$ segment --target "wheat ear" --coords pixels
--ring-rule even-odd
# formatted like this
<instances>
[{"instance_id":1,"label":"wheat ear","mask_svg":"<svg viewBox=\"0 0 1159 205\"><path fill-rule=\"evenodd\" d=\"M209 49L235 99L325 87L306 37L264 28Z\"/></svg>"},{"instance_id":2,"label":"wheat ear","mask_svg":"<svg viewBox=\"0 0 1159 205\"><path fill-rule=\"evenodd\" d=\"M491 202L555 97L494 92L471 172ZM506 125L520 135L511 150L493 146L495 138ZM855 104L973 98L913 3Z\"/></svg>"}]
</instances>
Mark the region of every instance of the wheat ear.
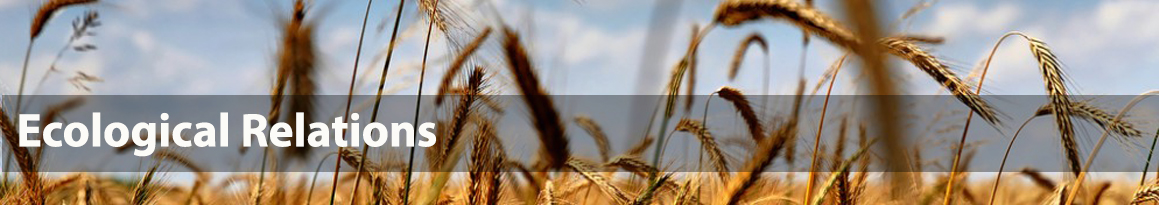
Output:
<instances>
[{"instance_id":1,"label":"wheat ear","mask_svg":"<svg viewBox=\"0 0 1159 205\"><path fill-rule=\"evenodd\" d=\"M680 120L676 126L676 131L682 131L690 133L696 136L705 152L707 152L717 174L722 182L728 179L729 173L727 162L714 137L706 129L702 122L695 120L685 118Z\"/></svg>"},{"instance_id":2,"label":"wheat ear","mask_svg":"<svg viewBox=\"0 0 1159 205\"><path fill-rule=\"evenodd\" d=\"M513 74L524 101L531 111L533 120L539 137L541 146L540 151L547 168L560 168L567 163L570 153L568 146L568 140L565 134L563 123L552 101L541 86L538 78L535 73L528 55L521 44L519 35L510 29L506 27L503 44L504 52L510 70Z\"/></svg>"},{"instance_id":3,"label":"wheat ear","mask_svg":"<svg viewBox=\"0 0 1159 205\"><path fill-rule=\"evenodd\" d=\"M575 117L575 122L589 134L597 145L597 149L600 155L602 161L606 162L610 159L611 149L608 137L602 129L600 125L593 120L588 116L584 115L580 115Z\"/></svg>"},{"instance_id":4,"label":"wheat ear","mask_svg":"<svg viewBox=\"0 0 1159 205\"><path fill-rule=\"evenodd\" d=\"M734 80L739 71L740 68L743 61L744 55L750 46L757 45L761 50L764 54L768 55L768 42L759 33L755 33L750 34L743 40L741 42L734 54L731 62L730 67L728 74L729 81Z\"/></svg>"},{"instance_id":5,"label":"wheat ear","mask_svg":"<svg viewBox=\"0 0 1159 205\"><path fill-rule=\"evenodd\" d=\"M1073 202L1079 186L1080 188L1086 175L1090 168L1091 164L1096 157L1106 139L1110 133L1110 129L1105 129L1103 133L1088 156L1083 166L1074 182L1074 186L1076 189L1071 190L1066 200L1065 205L1071 205ZM1153 95L1159 95L1159 90L1150 90L1137 96L1127 103L1112 120L1119 120L1139 102Z\"/></svg>"},{"instance_id":6,"label":"wheat ear","mask_svg":"<svg viewBox=\"0 0 1159 205\"><path fill-rule=\"evenodd\" d=\"M762 124L751 106L751 104L742 92L737 89L726 86L719 89L716 94L722 98L732 103L747 125L751 136L753 140L758 142L763 141L765 134Z\"/></svg>"}]
</instances>

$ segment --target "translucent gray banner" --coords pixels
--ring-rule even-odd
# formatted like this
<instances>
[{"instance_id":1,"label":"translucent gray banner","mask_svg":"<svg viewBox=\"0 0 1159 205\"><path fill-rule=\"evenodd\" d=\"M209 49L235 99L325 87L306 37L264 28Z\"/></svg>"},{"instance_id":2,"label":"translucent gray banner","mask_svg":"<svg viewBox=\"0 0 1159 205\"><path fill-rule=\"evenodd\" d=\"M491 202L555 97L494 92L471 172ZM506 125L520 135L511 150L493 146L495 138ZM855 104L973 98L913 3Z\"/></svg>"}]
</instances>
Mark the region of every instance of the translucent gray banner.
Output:
<instances>
[{"instance_id":1,"label":"translucent gray banner","mask_svg":"<svg viewBox=\"0 0 1159 205\"><path fill-rule=\"evenodd\" d=\"M491 163L510 168L519 165L533 169L557 150L541 150L547 138L566 139L566 146L558 142L547 147L566 147L570 157L593 165L613 168L619 164L637 162L654 167L657 158L660 170L672 172L737 172L768 153L766 140L785 139L766 172L808 171L816 140L820 139L818 162L827 171L854 156L864 144L876 138L881 125L877 118L867 116L866 102L875 98L889 98L902 109L898 119L901 147L871 146L860 160L868 160L866 166L853 162L854 169L878 172L948 172L957 142L961 139L970 109L951 96L831 96L824 111L825 96L746 96L763 136L754 137L752 128L734 102L715 96L677 96L667 122L663 124L668 96L550 96L558 121L541 117L527 105L523 96L495 95L476 99L470 106L462 106L462 96L448 96L436 105L436 96L423 96L416 123L416 96L383 96L377 114L373 114L375 96L354 96L350 107L361 132L382 145L369 148L368 167L379 172L403 172L411 148L394 134L367 130L372 118L387 130L408 122L413 128L417 146L425 143L420 124L433 123L434 146L415 148L415 172L466 172L486 152ZM35 156L39 152L39 172L141 172L158 162L174 165L170 172L250 172L260 170L264 147L243 147L244 131L262 120L246 120L247 113L268 117L273 103L271 96L26 96L22 114L38 114L41 119L29 119L28 127L39 127L49 121L62 123L51 135L27 134L29 140L48 138L61 141L61 147L26 147ZM1070 171L1054 114L1042 106L1050 102L1047 96L986 96L982 97L998 114L999 122L991 123L975 115L966 137L965 170L971 172L997 172L1012 138L1018 133L1004 168L1008 171L1029 167L1048 172ZM1091 167L1092 172L1139 172L1145 165L1159 123L1159 101L1143 101L1118 121L1112 119L1133 96L1070 96L1077 154L1085 160L1106 127L1113 132ZM313 122L332 125L346 108L347 96L285 97L277 122L284 122L297 131L294 110L312 118L301 123L307 128ZM322 162L328 171L341 147L269 147L268 171L311 172ZM82 147L70 147L63 133L70 130L75 139L98 126L104 133L112 122L122 122L129 131L138 123L156 123L156 145L135 147L132 139L119 148L102 139L99 147L94 147L92 138ZM163 122L172 134L195 145L212 144L216 147L181 147L176 140L163 147ZM11 153L14 143L4 142L5 171L19 171ZM343 162L342 169L349 170L364 146L344 148L350 162ZM4 96L4 107L14 126L21 127L12 107L15 96ZM556 124L562 125L564 136L540 136L538 129ZM711 136L697 135L681 119L701 122ZM656 143L640 146L645 135L664 142L663 153L656 157ZM215 142L207 142L199 122L214 126ZM904 159L887 159L881 154L884 149L904 150ZM884 166L883 160L906 161L910 169L898 170ZM331 127L324 139L333 145L337 132ZM190 122L184 132L172 132L181 122ZM481 139L493 139L494 146L475 143ZM794 119L794 105L799 98L800 106ZM72 123L84 125L84 129L67 127ZM94 126L94 113L99 113L100 122ZM295 145L298 135L285 138ZM341 139L350 140L352 130ZM263 134L271 134L268 124ZM5 135L5 140L21 138ZM633 110L642 106L655 109ZM136 154L150 150L144 157ZM607 142L594 136L603 135ZM823 129L820 119L825 114Z\"/></svg>"}]
</instances>

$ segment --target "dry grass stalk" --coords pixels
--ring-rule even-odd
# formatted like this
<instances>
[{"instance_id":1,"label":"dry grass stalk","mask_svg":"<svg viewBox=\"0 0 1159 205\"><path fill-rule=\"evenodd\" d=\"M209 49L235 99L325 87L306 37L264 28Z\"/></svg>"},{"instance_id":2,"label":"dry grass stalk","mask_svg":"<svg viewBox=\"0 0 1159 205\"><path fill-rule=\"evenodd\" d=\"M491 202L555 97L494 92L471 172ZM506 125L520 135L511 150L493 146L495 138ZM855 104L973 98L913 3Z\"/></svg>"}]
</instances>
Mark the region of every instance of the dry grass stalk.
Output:
<instances>
[{"instance_id":1,"label":"dry grass stalk","mask_svg":"<svg viewBox=\"0 0 1159 205\"><path fill-rule=\"evenodd\" d=\"M716 173L722 182L728 178L729 174L728 166L726 158L716 142L715 138L707 131L702 122L696 120L684 118L680 120L676 126L676 131L682 131L690 133L697 137L701 144L702 148L707 153Z\"/></svg>"},{"instance_id":2,"label":"dry grass stalk","mask_svg":"<svg viewBox=\"0 0 1159 205\"><path fill-rule=\"evenodd\" d=\"M744 95L737 89L726 86L721 88L715 93L722 98L732 103L747 125L751 136L753 140L758 142L763 141L765 134L763 126L752 107L751 104Z\"/></svg>"},{"instance_id":3,"label":"dry grass stalk","mask_svg":"<svg viewBox=\"0 0 1159 205\"><path fill-rule=\"evenodd\" d=\"M575 117L575 122L589 134L593 139L597 146L598 151L603 162L608 162L610 158L611 152L611 146L607 136L604 132L599 124L593 120L588 116L584 115L580 115Z\"/></svg>"},{"instance_id":4,"label":"dry grass stalk","mask_svg":"<svg viewBox=\"0 0 1159 205\"><path fill-rule=\"evenodd\" d=\"M626 204L630 203L630 197L618 187L617 187L608 179L600 173L596 172L594 167L581 160L575 159L574 158L568 160L566 164L568 167L578 172L585 178L592 182L594 184L606 195L619 204Z\"/></svg>"},{"instance_id":5,"label":"dry grass stalk","mask_svg":"<svg viewBox=\"0 0 1159 205\"><path fill-rule=\"evenodd\" d=\"M1118 135L1130 137L1138 137L1142 135L1142 131L1135 129L1131 123L1120 120L1114 120L1110 114L1107 111L1085 102L1071 102L1071 116L1089 120L1102 128L1107 129ZM1053 104L1046 104L1038 109L1034 116L1052 115L1054 112Z\"/></svg>"},{"instance_id":6,"label":"dry grass stalk","mask_svg":"<svg viewBox=\"0 0 1159 205\"><path fill-rule=\"evenodd\" d=\"M568 147L568 140L565 134L563 124L553 102L542 88L539 81L534 72L529 57L520 42L519 36L512 29L504 29L505 36L503 44L505 56L522 96L532 115L532 120L535 124L541 144L540 152L545 168L560 168L567 162L570 154Z\"/></svg>"},{"instance_id":7,"label":"dry grass stalk","mask_svg":"<svg viewBox=\"0 0 1159 205\"><path fill-rule=\"evenodd\" d=\"M442 103L444 96L450 92L451 84L455 78L460 72L463 66L474 52L478 50L478 49L491 33L491 28L489 27L483 30L473 41L462 49L452 62L442 79L437 93L435 102L437 106Z\"/></svg>"},{"instance_id":8,"label":"dry grass stalk","mask_svg":"<svg viewBox=\"0 0 1159 205\"><path fill-rule=\"evenodd\" d=\"M768 55L768 44L764 37L759 34L754 32L750 34L742 40L739 46L735 52L732 59L728 75L729 81L734 80L740 68L744 58L744 55L750 46L757 45L765 55Z\"/></svg>"}]
</instances>

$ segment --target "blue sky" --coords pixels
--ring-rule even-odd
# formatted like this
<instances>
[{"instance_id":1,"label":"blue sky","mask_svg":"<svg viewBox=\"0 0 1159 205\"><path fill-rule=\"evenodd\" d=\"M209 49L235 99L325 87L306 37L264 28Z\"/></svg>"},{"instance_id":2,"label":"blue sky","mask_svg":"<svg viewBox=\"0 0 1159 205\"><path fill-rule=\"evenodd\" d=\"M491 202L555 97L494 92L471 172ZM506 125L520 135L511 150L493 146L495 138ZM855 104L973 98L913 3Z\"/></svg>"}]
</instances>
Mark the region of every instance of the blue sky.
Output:
<instances>
[{"instance_id":1,"label":"blue sky","mask_svg":"<svg viewBox=\"0 0 1159 205\"><path fill-rule=\"evenodd\" d=\"M90 8L99 11L104 25L96 29L97 35L86 40L100 49L84 53L68 52L60 60L61 73L52 74L38 94L268 94L277 42L279 17L289 14L289 1L131 0L108 0L92 6L74 7L57 15L34 47L29 75L31 91L69 35L69 22ZM948 1L940 1L914 16L904 29L905 33L944 36L947 43L929 48L965 76L982 58L996 39L1007 31L1021 31L1047 41L1066 66L1073 90L1079 94L1136 94L1159 85L1154 79L1159 73L1159 26L1158 1ZM635 94L651 9L655 4L650 1L589 0L580 1L558 0L444 0L467 9L472 28L498 24L492 5L506 23L519 29L525 37L546 87L552 94ZM801 54L799 30L776 20L732 28L717 28L706 40L702 48L697 93L706 94L723 85L733 85L754 94L761 92L761 54L751 50L740 76L735 82L728 82L724 71L739 40L748 33L759 32L771 41L772 94L790 94ZM316 2L314 19L319 21L316 44L322 55L319 76L325 94L346 94L364 1L321 1ZM0 2L0 22L8 29L0 30L0 81L0 92L15 93L30 20L40 1L4 0ZM1024 41L1017 39L1005 43L995 60L984 89L991 94L1042 94L1041 81ZM425 24L411 1L407 3L401 32L402 40L388 83L400 94L414 94ZM656 82L662 82L686 42L691 24L707 24L718 1L684 1L673 27L667 55L656 72ZM372 9L361 71L363 76L379 76L389 28L397 2L379 0ZM805 76L811 85L828 65L841 55L841 51L818 40L809 50ZM905 74L896 78L910 94L937 94L934 83L904 63L896 62L894 68ZM440 38L434 43L428 78L440 77L446 65L448 48ZM75 88L66 81L76 71L97 75L106 81L91 84L90 93ZM895 19L918 1L884 1L882 19ZM821 9L840 18L841 8L819 0ZM363 81L357 93L373 94L371 82ZM839 93L853 93L852 84L837 88ZM491 70L506 73L497 63Z\"/></svg>"}]
</instances>

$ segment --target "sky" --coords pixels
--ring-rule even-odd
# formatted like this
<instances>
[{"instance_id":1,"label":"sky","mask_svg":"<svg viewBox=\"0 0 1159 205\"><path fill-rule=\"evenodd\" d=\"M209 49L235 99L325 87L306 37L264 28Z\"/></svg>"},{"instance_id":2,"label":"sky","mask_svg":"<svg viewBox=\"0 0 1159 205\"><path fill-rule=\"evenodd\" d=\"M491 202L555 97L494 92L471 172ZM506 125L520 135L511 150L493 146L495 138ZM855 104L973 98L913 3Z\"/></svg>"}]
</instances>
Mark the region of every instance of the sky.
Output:
<instances>
[{"instance_id":1,"label":"sky","mask_svg":"<svg viewBox=\"0 0 1159 205\"><path fill-rule=\"evenodd\" d=\"M32 49L27 92L35 94L166 95L266 94L270 89L281 21L290 13L290 1L130 0L106 0L94 5L69 8L55 16ZM1091 95L1131 95L1159 87L1159 46L1159 22L1159 3L1152 1L937 1L905 21L897 21L902 13L920 2L912 0L880 1L881 19L895 26L891 32L946 37L945 44L928 47L963 77L980 62L993 44L1004 32L1020 31L1047 42L1065 66L1073 93ZM675 18L664 33L670 33L666 50L649 49L662 55L657 64L641 72L651 13L657 4L651 1L585 0L445 0L463 11L468 29L478 30L486 26L511 25L523 35L545 86L551 94L580 95L612 95L655 94L687 42L691 25L709 23L717 1L663 0ZM800 31L781 21L767 21L714 29L701 46L697 94L707 94L726 84L755 94L762 93L763 55L754 49L747 54L739 79L729 82L725 70L740 39L751 32L759 32L771 41L769 94L791 94L802 54ZM324 94L346 94L365 1L315 1L310 18L317 23L316 44L322 57L318 77ZM29 44L27 28L41 0L0 0L0 26L0 35L0 93L15 94L25 47ZM986 94L1011 95L1043 94L1036 64L1022 39L1010 39L999 49L984 87ZM400 42L388 81L395 94L415 94L426 22L411 0L405 7ZM397 2L379 0L372 7L359 76L379 76ZM95 28L95 35L72 45L93 44L99 49L85 52L66 51L60 58L55 57L70 35L70 22L88 10L99 11L102 26ZM805 76L811 85L831 63L842 55L842 51L819 40L807 49ZM912 67L896 60L892 65L901 74L894 79L911 95L942 94L933 82ZM450 47L436 31L427 78L441 76L447 63ZM67 81L79 71L102 78L103 82L86 83L91 90L80 89ZM829 1L819 1L819 9L840 19L843 9ZM374 84L369 77L361 81L356 93L373 95ZM40 89L35 86L55 58L59 72L50 73ZM853 83L835 88L840 95L857 93ZM483 46L497 47L497 40L492 40ZM497 56L495 50L483 54ZM505 71L497 65L492 70Z\"/></svg>"}]
</instances>

